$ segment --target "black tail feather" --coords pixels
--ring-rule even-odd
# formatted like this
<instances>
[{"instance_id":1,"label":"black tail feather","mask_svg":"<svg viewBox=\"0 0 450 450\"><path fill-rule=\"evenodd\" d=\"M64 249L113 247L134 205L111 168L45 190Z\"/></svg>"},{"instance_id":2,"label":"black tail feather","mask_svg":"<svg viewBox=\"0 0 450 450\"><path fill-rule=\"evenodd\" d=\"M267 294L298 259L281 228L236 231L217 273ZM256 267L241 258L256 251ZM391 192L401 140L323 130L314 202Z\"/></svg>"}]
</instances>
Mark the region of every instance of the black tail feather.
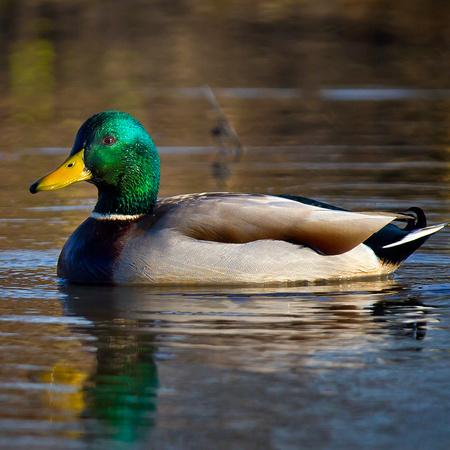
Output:
<instances>
[{"instance_id":1,"label":"black tail feather","mask_svg":"<svg viewBox=\"0 0 450 450\"><path fill-rule=\"evenodd\" d=\"M412 231L416 229L423 228L427 227L427 220L425 214L421 208L417 207L410 207L401 214L412 217L407 220L407 225L402 229L405 231Z\"/></svg>"}]
</instances>

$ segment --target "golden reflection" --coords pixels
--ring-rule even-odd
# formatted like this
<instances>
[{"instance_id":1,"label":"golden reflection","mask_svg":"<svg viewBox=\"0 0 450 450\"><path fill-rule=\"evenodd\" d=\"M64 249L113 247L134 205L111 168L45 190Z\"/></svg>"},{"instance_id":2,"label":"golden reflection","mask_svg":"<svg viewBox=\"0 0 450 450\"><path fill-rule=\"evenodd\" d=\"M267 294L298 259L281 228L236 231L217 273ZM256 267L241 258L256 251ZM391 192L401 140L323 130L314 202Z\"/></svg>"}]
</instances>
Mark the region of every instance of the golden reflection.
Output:
<instances>
[{"instance_id":1,"label":"golden reflection","mask_svg":"<svg viewBox=\"0 0 450 450\"><path fill-rule=\"evenodd\" d=\"M50 388L44 392L45 397L44 401L48 411L46 419L51 422L64 422L69 423L80 416L86 407L84 396L84 386L86 381L90 375L90 372L77 368L69 361L61 361L54 365L51 371L42 372L36 379L37 382L49 384ZM79 430L69 430L62 433L65 436L73 438L79 438L83 433ZM91 366L90 370L96 368Z\"/></svg>"},{"instance_id":2,"label":"golden reflection","mask_svg":"<svg viewBox=\"0 0 450 450\"><path fill-rule=\"evenodd\" d=\"M5 389L4 409L1 414L1 418L14 417L19 414L23 417L55 423L67 424L68 428L63 428L63 434L73 437L79 436L79 432L73 428L73 424L85 408L84 389L85 382L96 369L95 357L88 345L83 344L83 336L72 331L69 326L64 324L64 319L54 308L54 320L50 319L47 324L44 319L41 323L37 320L23 321L19 318L1 324L0 345L2 349L21 347L20 352L2 353L1 358L3 367L1 374L4 382L9 379L10 387ZM8 409L9 397L22 399L15 410ZM52 323L60 318L63 323ZM17 307L15 313L18 318L19 311ZM26 302L30 306L31 300ZM13 367L15 372L10 373Z\"/></svg>"}]
</instances>

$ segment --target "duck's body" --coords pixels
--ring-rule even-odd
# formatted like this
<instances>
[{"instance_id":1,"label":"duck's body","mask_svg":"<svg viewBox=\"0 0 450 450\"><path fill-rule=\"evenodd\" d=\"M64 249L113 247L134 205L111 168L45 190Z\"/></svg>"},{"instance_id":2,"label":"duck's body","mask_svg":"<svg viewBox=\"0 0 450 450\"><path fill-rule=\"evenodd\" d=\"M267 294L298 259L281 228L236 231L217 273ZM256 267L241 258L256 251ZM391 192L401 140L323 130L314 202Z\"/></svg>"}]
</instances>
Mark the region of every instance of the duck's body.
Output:
<instances>
[{"instance_id":1,"label":"duck's body","mask_svg":"<svg viewBox=\"0 0 450 450\"><path fill-rule=\"evenodd\" d=\"M343 254L326 256L301 243L300 231L295 229L295 215L317 214L320 209L278 197L237 194L200 194L172 197L156 202L153 212L140 217L127 219L114 216L94 216L87 219L68 240L61 254L58 265L58 275L62 278L80 282L95 282L120 284L141 283L263 283L310 282L322 279L382 274L392 271L392 267L380 261L369 247L362 244ZM326 210L325 214L334 215L337 211ZM296 230L299 235L297 243L295 237Z\"/></svg>"},{"instance_id":2,"label":"duck's body","mask_svg":"<svg viewBox=\"0 0 450 450\"><path fill-rule=\"evenodd\" d=\"M83 283L136 284L177 284L301 283L380 275L392 272L432 234L446 225L426 227L423 213L419 210L417 222L411 217L405 231L389 223L398 216L385 213L354 213L300 197L291 197L224 193L194 194L172 197L156 201L159 178L159 161L153 143L138 122L123 113L107 112L91 117L80 129L71 155L61 167L32 185L31 191L55 189L79 180L89 180L99 187L99 200L91 216L73 233L62 250L58 264L58 276L69 281ZM126 131L128 139L121 139ZM143 145L132 145L136 141ZM139 153L139 160L133 153Z\"/></svg>"}]
</instances>

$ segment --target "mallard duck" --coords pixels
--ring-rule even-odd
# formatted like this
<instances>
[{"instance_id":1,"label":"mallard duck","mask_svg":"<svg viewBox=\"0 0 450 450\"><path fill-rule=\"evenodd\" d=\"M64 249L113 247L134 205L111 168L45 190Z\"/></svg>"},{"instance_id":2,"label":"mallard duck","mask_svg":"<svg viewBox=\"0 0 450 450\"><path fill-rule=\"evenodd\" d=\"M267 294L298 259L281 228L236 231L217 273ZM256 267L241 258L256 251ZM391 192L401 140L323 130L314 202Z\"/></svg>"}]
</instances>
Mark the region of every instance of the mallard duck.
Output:
<instances>
[{"instance_id":1,"label":"mallard duck","mask_svg":"<svg viewBox=\"0 0 450 450\"><path fill-rule=\"evenodd\" d=\"M324 203L297 196L232 193L204 193L181 195L157 200L160 175L160 164L157 149L143 126L133 116L117 111L106 111L94 115L85 121L78 132L70 155L61 166L30 185L31 193L62 188L83 180L94 184L98 189L98 200L92 213L73 233L63 247L58 262L57 274L61 279L81 283L133 284L174 284L306 283L387 274L392 272L432 234L442 229L446 224L426 227L425 214L417 207L403 214L350 212ZM407 221L404 229L390 223L396 219Z\"/></svg>"}]
</instances>

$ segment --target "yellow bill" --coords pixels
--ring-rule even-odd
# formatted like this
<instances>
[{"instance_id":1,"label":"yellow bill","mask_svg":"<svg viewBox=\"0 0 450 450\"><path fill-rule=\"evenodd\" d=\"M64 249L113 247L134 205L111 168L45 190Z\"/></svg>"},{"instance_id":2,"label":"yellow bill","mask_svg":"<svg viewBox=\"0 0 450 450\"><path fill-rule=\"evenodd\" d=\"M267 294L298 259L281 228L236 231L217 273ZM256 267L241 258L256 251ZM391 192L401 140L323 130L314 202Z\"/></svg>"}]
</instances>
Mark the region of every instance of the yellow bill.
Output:
<instances>
[{"instance_id":1,"label":"yellow bill","mask_svg":"<svg viewBox=\"0 0 450 450\"><path fill-rule=\"evenodd\" d=\"M92 173L85 167L84 160L84 148L82 150L71 156L66 159L61 166L34 182L29 188L31 193L36 193L39 191L53 190L60 189L76 182L92 179Z\"/></svg>"}]
</instances>

